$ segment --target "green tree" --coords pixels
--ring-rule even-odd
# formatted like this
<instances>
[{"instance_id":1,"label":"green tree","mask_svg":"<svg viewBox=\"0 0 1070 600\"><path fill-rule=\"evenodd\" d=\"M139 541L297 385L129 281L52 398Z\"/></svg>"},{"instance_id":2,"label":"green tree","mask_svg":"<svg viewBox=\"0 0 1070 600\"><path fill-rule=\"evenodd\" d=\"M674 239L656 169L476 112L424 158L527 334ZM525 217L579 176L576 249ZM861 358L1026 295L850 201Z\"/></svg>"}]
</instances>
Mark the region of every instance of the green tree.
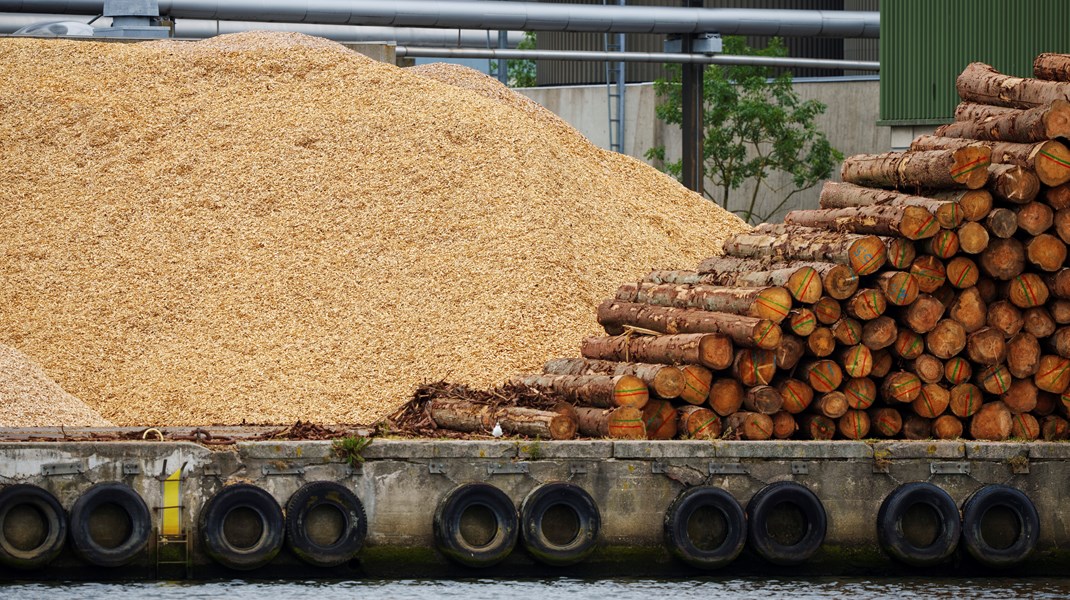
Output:
<instances>
[{"instance_id":1,"label":"green tree","mask_svg":"<svg viewBox=\"0 0 1070 600\"><path fill-rule=\"evenodd\" d=\"M508 60L507 63L508 87L536 87L536 62L532 60ZM517 45L518 50L536 49L535 32L524 32L524 39ZM497 77L497 60L490 60L490 75Z\"/></svg>"},{"instance_id":2,"label":"green tree","mask_svg":"<svg viewBox=\"0 0 1070 600\"><path fill-rule=\"evenodd\" d=\"M713 184L705 193L708 198L739 214L748 222L765 221L785 206L791 197L827 178L843 157L817 128L814 121L827 107L816 100L802 101L793 89L790 72L774 77L771 67L709 65L704 74L703 169L706 179ZM665 123L682 124L682 90L680 65L668 65L670 78L656 81L655 88L660 100L656 108L658 117ZM787 54L780 39L773 38L765 49L758 50L747 47L743 38L733 36L724 38L724 54L782 57ZM781 200L771 212L761 215L756 213L757 201L765 193ZM754 180L754 191L740 206L731 194L748 180ZM770 173L781 171L790 174L791 184L775 187L770 182ZM664 146L647 150L647 159L665 161ZM682 170L682 160L664 165L665 170L679 178Z\"/></svg>"}]
</instances>

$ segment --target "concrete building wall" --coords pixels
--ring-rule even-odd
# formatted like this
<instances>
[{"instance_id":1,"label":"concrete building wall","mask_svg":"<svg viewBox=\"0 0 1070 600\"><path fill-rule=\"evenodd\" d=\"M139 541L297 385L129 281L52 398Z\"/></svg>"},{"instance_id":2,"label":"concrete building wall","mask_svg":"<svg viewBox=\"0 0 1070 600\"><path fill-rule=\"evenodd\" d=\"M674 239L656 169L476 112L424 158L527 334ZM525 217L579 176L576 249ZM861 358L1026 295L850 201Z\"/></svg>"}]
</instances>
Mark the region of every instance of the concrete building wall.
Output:
<instances>
[{"instance_id":1,"label":"concrete building wall","mask_svg":"<svg viewBox=\"0 0 1070 600\"><path fill-rule=\"evenodd\" d=\"M825 132L833 146L847 156L855 154L884 152L892 149L890 128L877 125L879 106L879 81L874 78L845 80L797 81L795 87L802 100L816 99L826 104L827 111L818 118L818 127ZM572 87L543 87L518 90L563 118L600 147L609 148L608 100L605 86L576 86ZM628 85L626 95L624 152L643 161L646 150L656 145L666 145L669 160L677 160L681 153L681 136L679 128L665 125L655 115L656 97L652 83ZM771 221L780 221L788 210L799 208L817 208L819 184L809 190L796 194L787 205L770 215L783 197L770 192L759 193L755 214L769 216ZM754 187L748 184L733 192L729 208L736 210L746 207ZM782 176L769 180L770 187L791 189L790 178ZM831 179L839 179L837 168Z\"/></svg>"}]
</instances>

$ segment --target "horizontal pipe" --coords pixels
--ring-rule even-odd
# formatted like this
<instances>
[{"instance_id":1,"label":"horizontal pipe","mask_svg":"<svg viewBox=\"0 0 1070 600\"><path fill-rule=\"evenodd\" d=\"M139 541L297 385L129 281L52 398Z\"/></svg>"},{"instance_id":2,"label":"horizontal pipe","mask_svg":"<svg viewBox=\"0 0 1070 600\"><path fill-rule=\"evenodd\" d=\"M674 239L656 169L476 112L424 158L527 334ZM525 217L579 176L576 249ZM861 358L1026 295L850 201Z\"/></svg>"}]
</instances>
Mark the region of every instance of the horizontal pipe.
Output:
<instances>
[{"instance_id":1,"label":"horizontal pipe","mask_svg":"<svg viewBox=\"0 0 1070 600\"><path fill-rule=\"evenodd\" d=\"M853 61L847 60L764 57L717 54L709 55L695 54L631 52L522 50L507 50L464 48L396 47L398 57L533 60L607 61L616 62L688 63L732 65L838 69L866 71L880 71L880 63L873 61Z\"/></svg>"},{"instance_id":2,"label":"horizontal pipe","mask_svg":"<svg viewBox=\"0 0 1070 600\"><path fill-rule=\"evenodd\" d=\"M257 30L286 31L296 32L343 42L391 42L408 46L461 47L495 47L498 40L497 32L491 31L488 42L488 31L473 29L452 29L369 27L346 25L324 25L205 20L197 19L182 19L175 22L175 37L181 39L200 39L226 34ZM88 22L93 17L72 15L27 13L0 13L0 34L9 34L22 27L38 23L63 21ZM523 39L523 31L508 31L508 47L515 48ZM95 22L94 26L108 26L111 18L101 18Z\"/></svg>"},{"instance_id":3,"label":"horizontal pipe","mask_svg":"<svg viewBox=\"0 0 1070 600\"><path fill-rule=\"evenodd\" d=\"M234 0L223 2L208 0L159 0L160 14L177 18L349 25L543 31L650 33L693 33L712 32L730 35L763 35L848 38L879 38L879 13L856 11L790 10L717 8L713 9L642 6L554 4L532 2L408 0ZM68 14L101 14L104 0L0 0L0 12L42 12Z\"/></svg>"}]
</instances>

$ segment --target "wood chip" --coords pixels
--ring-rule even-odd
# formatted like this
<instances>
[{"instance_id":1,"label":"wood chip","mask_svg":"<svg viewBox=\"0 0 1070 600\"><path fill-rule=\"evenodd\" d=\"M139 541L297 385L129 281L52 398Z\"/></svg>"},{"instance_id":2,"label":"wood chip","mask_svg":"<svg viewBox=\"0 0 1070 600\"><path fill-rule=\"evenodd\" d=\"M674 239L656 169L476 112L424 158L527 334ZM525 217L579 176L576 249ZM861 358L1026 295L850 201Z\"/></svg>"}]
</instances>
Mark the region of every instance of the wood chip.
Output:
<instances>
[{"instance_id":1,"label":"wood chip","mask_svg":"<svg viewBox=\"0 0 1070 600\"><path fill-rule=\"evenodd\" d=\"M420 383L445 379L491 388L515 373L535 370L550 357L575 355L581 338L596 333L595 307L624 280L637 279L652 268L677 268L719 253L723 237L746 230L746 224L639 161L599 149L549 112L474 71L442 66L407 70L372 61L325 40L289 33L245 33L192 42L163 41L131 44L15 38L0 39L0 299L0 341L24 351L64 387L118 425L161 426L255 423L370 423L403 403Z\"/></svg>"}]
</instances>

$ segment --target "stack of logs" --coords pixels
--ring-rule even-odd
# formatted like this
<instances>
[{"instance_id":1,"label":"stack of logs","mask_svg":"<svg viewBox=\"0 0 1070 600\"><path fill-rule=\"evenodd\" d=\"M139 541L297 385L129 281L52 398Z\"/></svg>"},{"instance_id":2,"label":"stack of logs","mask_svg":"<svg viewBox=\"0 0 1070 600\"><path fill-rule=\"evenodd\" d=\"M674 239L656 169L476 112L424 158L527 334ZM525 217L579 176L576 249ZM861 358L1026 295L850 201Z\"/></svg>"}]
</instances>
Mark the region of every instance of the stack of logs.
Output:
<instances>
[{"instance_id":1,"label":"stack of logs","mask_svg":"<svg viewBox=\"0 0 1070 600\"><path fill-rule=\"evenodd\" d=\"M723 256L706 259L693 271L654 271L639 282L626 284L598 308L597 317L608 336L584 339L580 358L549 361L542 374L514 378L513 383L551 391L569 399L579 432L590 437L782 439L885 438L1068 439L1070 432L1070 269L1064 267L1070 236L1070 151L1058 138L1070 138L1070 55L1043 54L1036 58L1034 79L1008 77L981 63L970 64L956 81L961 99L954 122L914 141L909 151L848 157L839 182L826 182L820 196L821 209L791 211L782 225L765 224L726 241Z\"/></svg>"}]
</instances>

